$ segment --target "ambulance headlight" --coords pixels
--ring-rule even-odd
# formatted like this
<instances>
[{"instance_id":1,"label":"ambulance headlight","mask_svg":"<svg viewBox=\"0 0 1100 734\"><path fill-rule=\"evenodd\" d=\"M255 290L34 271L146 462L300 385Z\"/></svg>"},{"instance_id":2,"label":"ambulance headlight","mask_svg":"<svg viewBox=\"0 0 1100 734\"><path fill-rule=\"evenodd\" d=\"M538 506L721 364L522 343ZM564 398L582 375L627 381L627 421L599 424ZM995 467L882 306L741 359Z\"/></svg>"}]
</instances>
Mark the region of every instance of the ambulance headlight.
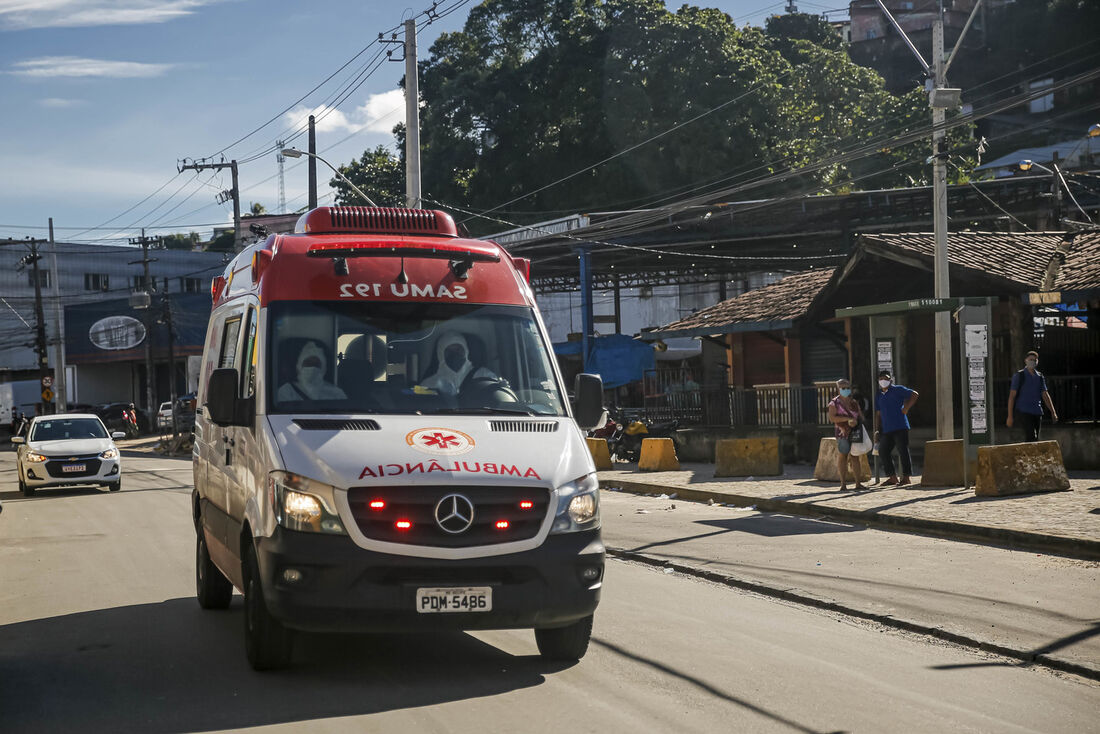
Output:
<instances>
[{"instance_id":1,"label":"ambulance headlight","mask_svg":"<svg viewBox=\"0 0 1100 734\"><path fill-rule=\"evenodd\" d=\"M336 509L333 487L289 472L276 471L269 474L269 499L278 524L290 530L334 534L346 534Z\"/></svg>"},{"instance_id":2,"label":"ambulance headlight","mask_svg":"<svg viewBox=\"0 0 1100 734\"><path fill-rule=\"evenodd\" d=\"M595 473L580 478L559 488L558 492L559 496L558 510L551 529L550 533L565 533L600 528L598 485Z\"/></svg>"}]
</instances>

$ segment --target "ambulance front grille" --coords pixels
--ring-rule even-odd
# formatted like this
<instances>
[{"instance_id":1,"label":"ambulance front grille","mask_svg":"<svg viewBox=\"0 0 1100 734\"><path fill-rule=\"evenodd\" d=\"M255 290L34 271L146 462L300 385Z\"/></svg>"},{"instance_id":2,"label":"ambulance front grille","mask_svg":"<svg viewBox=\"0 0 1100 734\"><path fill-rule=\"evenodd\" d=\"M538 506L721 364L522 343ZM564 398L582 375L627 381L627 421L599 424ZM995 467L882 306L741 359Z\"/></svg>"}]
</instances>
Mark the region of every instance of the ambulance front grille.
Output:
<instances>
[{"instance_id":1,"label":"ambulance front grille","mask_svg":"<svg viewBox=\"0 0 1100 734\"><path fill-rule=\"evenodd\" d=\"M559 423L551 421L529 421L507 420L493 420L489 422L490 424L490 430L496 432L557 432Z\"/></svg>"}]
</instances>

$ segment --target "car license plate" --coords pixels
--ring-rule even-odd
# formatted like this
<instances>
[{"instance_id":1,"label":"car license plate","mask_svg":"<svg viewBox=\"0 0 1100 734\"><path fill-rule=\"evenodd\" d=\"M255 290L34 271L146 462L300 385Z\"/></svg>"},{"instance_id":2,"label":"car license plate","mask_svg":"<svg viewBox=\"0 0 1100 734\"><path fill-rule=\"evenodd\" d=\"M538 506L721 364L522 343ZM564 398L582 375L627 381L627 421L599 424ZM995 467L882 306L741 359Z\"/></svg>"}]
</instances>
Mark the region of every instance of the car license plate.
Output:
<instances>
[{"instance_id":1,"label":"car license plate","mask_svg":"<svg viewBox=\"0 0 1100 734\"><path fill-rule=\"evenodd\" d=\"M466 587L462 588L447 587L443 588L418 588L416 595L417 613L485 612L490 611L492 607L492 587Z\"/></svg>"},{"instance_id":2,"label":"car license plate","mask_svg":"<svg viewBox=\"0 0 1100 734\"><path fill-rule=\"evenodd\" d=\"M86 469L86 464L70 464L62 466L62 472L67 473L84 472Z\"/></svg>"}]
</instances>

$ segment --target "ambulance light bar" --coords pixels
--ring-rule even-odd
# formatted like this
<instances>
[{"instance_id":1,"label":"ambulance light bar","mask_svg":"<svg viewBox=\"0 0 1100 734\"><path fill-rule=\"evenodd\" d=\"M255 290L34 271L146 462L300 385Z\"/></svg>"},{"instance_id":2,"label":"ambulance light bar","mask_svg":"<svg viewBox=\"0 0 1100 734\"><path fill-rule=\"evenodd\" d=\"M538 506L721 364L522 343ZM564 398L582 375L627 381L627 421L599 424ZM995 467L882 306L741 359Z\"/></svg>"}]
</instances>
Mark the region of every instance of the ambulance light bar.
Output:
<instances>
[{"instance_id":1,"label":"ambulance light bar","mask_svg":"<svg viewBox=\"0 0 1100 734\"><path fill-rule=\"evenodd\" d=\"M458 231L453 219L444 211L386 207L337 206L333 207L320 207L305 213L298 219L294 232L300 234L354 233L365 234L396 234L426 236L458 237Z\"/></svg>"},{"instance_id":2,"label":"ambulance light bar","mask_svg":"<svg viewBox=\"0 0 1100 734\"><path fill-rule=\"evenodd\" d=\"M329 258L387 257L398 257L455 260L470 262L500 262L500 255L487 247L473 249L472 244L456 245L443 243L435 244L430 247L423 247L377 242L349 242L347 243L322 243L311 245L306 253L308 257Z\"/></svg>"}]
</instances>

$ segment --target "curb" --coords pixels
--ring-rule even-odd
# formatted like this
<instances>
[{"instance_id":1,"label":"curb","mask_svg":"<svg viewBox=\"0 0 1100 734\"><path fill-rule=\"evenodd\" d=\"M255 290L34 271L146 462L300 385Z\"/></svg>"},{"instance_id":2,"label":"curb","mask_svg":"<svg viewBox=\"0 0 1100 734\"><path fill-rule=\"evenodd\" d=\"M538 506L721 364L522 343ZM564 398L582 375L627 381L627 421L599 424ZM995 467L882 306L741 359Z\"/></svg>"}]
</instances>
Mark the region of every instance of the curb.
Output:
<instances>
[{"instance_id":1,"label":"curb","mask_svg":"<svg viewBox=\"0 0 1100 734\"><path fill-rule=\"evenodd\" d=\"M1094 680L1100 681L1100 669L1054 657L1042 652L1019 650L935 627L875 613L808 595L794 590L777 588L756 582L748 581L726 574L635 552L607 546L606 551L610 556L651 566L671 569L676 572L739 589L751 591L758 594L878 623L885 626L946 641L965 647L995 654L1018 661L1025 665L1036 665Z\"/></svg>"},{"instance_id":2,"label":"curb","mask_svg":"<svg viewBox=\"0 0 1100 734\"><path fill-rule=\"evenodd\" d=\"M668 494L676 493L678 498L691 501L709 501L746 507L755 506L761 510L803 516L823 516L854 521L871 527L968 542L973 542L1016 550L1034 551L1092 561L1100 561L1100 540L1091 540L1002 528L900 515L884 514L866 510L856 510L827 506L811 502L800 502L696 489L686 487L617 480L600 482L635 494L651 494L656 491Z\"/></svg>"}]
</instances>

